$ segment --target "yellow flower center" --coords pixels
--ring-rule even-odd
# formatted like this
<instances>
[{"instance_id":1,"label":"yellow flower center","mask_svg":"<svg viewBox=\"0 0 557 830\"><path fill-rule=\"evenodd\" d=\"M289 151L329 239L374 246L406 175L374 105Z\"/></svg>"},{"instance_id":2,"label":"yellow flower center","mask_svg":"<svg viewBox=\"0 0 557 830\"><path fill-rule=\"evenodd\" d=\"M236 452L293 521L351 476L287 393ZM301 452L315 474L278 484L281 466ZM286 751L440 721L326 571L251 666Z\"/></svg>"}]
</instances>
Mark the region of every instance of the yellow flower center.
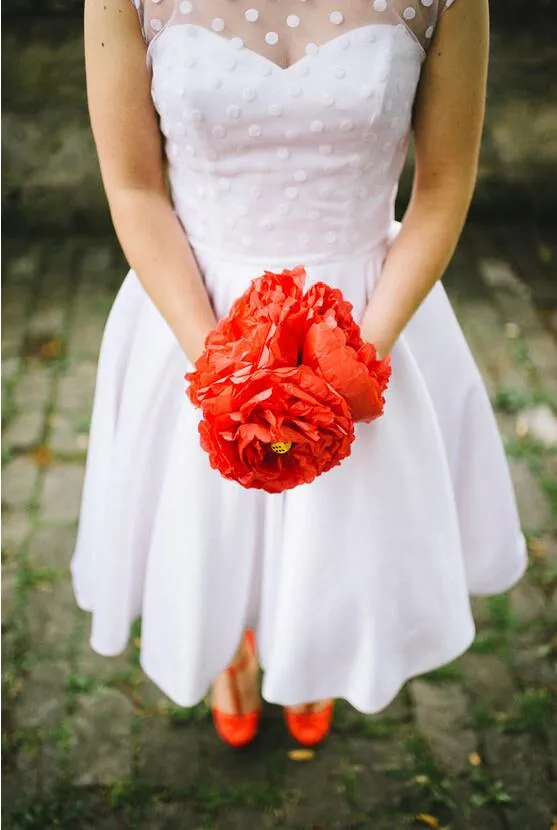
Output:
<instances>
[{"instance_id":1,"label":"yellow flower center","mask_svg":"<svg viewBox=\"0 0 557 830\"><path fill-rule=\"evenodd\" d=\"M277 454L284 454L288 453L292 446L292 442L275 442L270 445L272 451Z\"/></svg>"}]
</instances>

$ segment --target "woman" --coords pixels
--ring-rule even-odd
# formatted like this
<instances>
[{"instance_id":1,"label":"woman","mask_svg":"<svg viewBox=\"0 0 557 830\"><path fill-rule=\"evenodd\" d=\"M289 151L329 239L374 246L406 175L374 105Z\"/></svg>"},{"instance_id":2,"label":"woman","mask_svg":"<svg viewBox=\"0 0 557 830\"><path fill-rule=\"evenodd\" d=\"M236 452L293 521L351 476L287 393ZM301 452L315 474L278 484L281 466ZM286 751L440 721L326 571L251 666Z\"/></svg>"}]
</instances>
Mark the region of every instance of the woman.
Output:
<instances>
[{"instance_id":1,"label":"woman","mask_svg":"<svg viewBox=\"0 0 557 830\"><path fill-rule=\"evenodd\" d=\"M79 536L72 570L78 603L93 613L92 647L110 656L126 648L131 620L142 615L142 666L155 683L180 706L196 705L210 686L217 730L231 746L250 742L259 724L258 666L264 668L263 698L285 706L288 729L301 743L316 744L328 734L334 698L343 697L364 713L385 708L407 679L456 658L475 636L468 595L502 592L518 581L525 567L525 550L508 470L487 394L439 280L457 244L473 192L484 109L488 42L487 0L407 0L303 1L151 0L86 0L85 26L88 93L92 124L114 225L131 268L110 314L102 344ZM353 304L365 338L393 360L385 416L370 425L358 425L351 458L314 482L278 496L243 489L212 471L198 444L196 411L185 398L182 378L202 352L207 334L256 275L302 264L311 280L336 285ZM416 168L412 197L400 228L394 224L394 200L411 133L415 144Z\"/></svg>"}]
</instances>

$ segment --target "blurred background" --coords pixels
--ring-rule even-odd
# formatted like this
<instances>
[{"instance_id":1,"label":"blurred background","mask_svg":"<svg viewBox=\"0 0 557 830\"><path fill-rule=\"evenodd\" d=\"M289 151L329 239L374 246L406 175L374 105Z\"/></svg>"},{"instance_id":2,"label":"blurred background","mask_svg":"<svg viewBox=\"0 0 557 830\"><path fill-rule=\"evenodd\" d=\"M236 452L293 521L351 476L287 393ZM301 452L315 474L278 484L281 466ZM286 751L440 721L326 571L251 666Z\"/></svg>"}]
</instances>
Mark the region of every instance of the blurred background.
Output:
<instances>
[{"instance_id":1,"label":"blurred background","mask_svg":"<svg viewBox=\"0 0 557 830\"><path fill-rule=\"evenodd\" d=\"M444 283L489 389L509 459L530 552L529 575L507 596L473 601L479 636L469 653L451 665L410 683L384 713L366 718L340 703L329 745L316 753L292 757L277 711L270 706L262 740L246 753L232 755L217 742L204 704L191 711L176 707L145 679L138 666L139 624L124 655L107 661L89 651L87 618L76 610L67 574L78 510L98 350L104 322L126 268L111 228L88 123L83 65L82 0L14 0L2 6L3 136L3 280L2 327L3 439L2 642L3 816L6 828L233 830L280 828L284 830L399 830L423 827L463 830L556 830L557 826L557 44L557 8L553 0L492 0L492 53L487 116L477 190L467 227ZM400 188L399 210L408 198L411 164Z\"/></svg>"}]
</instances>

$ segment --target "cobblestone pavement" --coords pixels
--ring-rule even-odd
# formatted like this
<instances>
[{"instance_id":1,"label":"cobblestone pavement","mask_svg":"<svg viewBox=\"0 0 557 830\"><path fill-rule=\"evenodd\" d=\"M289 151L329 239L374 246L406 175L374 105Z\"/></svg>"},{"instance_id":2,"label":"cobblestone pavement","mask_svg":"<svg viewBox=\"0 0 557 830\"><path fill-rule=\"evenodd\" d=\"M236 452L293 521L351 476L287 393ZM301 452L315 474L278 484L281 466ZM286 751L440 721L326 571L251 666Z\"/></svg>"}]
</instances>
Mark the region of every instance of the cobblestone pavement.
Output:
<instances>
[{"instance_id":1,"label":"cobblestone pavement","mask_svg":"<svg viewBox=\"0 0 557 830\"><path fill-rule=\"evenodd\" d=\"M529 575L508 595L473 602L479 633L469 653L451 665L409 683L392 705L378 716L366 717L339 703L331 739L307 761L293 761L279 710L268 706L259 743L241 753L231 753L217 741L204 705L188 711L174 706L142 675L137 661L138 628L124 656L110 659L99 658L88 647L88 617L76 609L67 572L75 533L99 341L106 315L125 268L114 244L98 240L5 242L3 323L4 440L4 518L2 583L4 826L11 830L31 828L178 830L360 830L399 830L424 827L458 830L549 830L556 827L557 735L557 600L557 329L556 240L531 227L470 227L467 231L445 282L489 388L508 452L530 550Z\"/></svg>"}]
</instances>

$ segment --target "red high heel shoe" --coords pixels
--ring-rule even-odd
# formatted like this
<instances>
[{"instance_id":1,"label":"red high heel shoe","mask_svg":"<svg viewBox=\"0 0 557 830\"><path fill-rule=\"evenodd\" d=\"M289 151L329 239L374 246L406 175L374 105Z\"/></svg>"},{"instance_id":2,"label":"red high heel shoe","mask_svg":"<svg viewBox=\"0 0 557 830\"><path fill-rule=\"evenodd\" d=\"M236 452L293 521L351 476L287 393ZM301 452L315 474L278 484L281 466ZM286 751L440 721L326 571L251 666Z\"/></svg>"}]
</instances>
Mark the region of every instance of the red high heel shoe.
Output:
<instances>
[{"instance_id":1,"label":"red high heel shoe","mask_svg":"<svg viewBox=\"0 0 557 830\"><path fill-rule=\"evenodd\" d=\"M258 731L261 713L261 708L247 713L242 713L242 704L237 684L236 675L245 669L251 659L256 653L255 637L253 631L249 630L246 633L246 638L251 650L251 654L230 666L226 670L236 711L233 715L223 712L212 706L212 712L214 724L219 737L231 747L238 748L249 744L255 737Z\"/></svg>"},{"instance_id":2,"label":"red high heel shoe","mask_svg":"<svg viewBox=\"0 0 557 830\"><path fill-rule=\"evenodd\" d=\"M322 708L316 711L308 711L298 712L286 707L284 711L286 724L289 731L296 741L305 746L314 746L322 742L327 736L330 730L333 717L334 705L334 701L331 701Z\"/></svg>"}]
</instances>

